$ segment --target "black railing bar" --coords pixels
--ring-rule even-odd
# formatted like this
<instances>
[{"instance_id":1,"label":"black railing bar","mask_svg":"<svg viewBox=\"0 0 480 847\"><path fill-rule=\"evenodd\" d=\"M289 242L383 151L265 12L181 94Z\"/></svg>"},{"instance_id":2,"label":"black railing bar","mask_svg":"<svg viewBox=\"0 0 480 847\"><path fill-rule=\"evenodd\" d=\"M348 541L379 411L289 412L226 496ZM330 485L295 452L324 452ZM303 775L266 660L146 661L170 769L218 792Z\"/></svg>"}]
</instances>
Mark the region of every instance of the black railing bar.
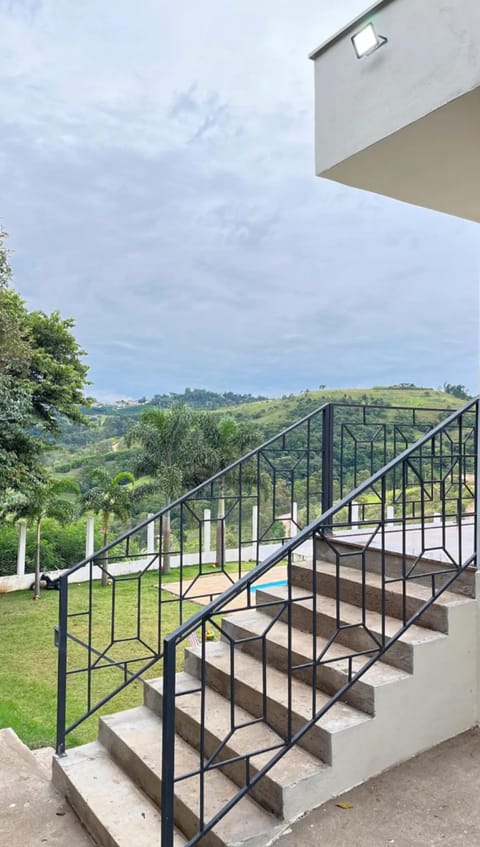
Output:
<instances>
[{"instance_id":1,"label":"black railing bar","mask_svg":"<svg viewBox=\"0 0 480 847\"><path fill-rule=\"evenodd\" d=\"M197 693L201 693L202 688L200 683L198 687L186 690L176 691L175 692L175 697L179 697L186 696Z\"/></svg>"},{"instance_id":2,"label":"black railing bar","mask_svg":"<svg viewBox=\"0 0 480 847\"><path fill-rule=\"evenodd\" d=\"M423 407L387 405L375 404L348 403L334 402L334 401L323 405L323 409L326 405L330 405L336 408L352 408L369 410L370 409L377 409L385 411L410 411L419 413L424 412L442 412L453 413L461 410L461 408L458 409L433 407ZM409 423L401 421L397 423L404 426ZM372 422L372 426L377 424L379 422ZM419 425L425 425L422 421ZM363 422L358 425L364 425Z\"/></svg>"},{"instance_id":3,"label":"black railing bar","mask_svg":"<svg viewBox=\"0 0 480 847\"><path fill-rule=\"evenodd\" d=\"M327 407L365 408L365 404L357 404L325 403L298 421L286 428L234 462L168 505L123 534L113 541L98 550L99 551L84 559L65 572L60 579L66 578L90 562L102 556L102 554L110 550L144 528L196 494L200 493L206 486L211 485L241 464L258 455L266 448L277 440L283 437L318 415ZM367 408L399 411L413 410L413 407L371 405ZM448 409L424 408L425 412L448 412ZM476 402L472 400L470 404L454 412L467 411Z\"/></svg>"},{"instance_id":4,"label":"black railing bar","mask_svg":"<svg viewBox=\"0 0 480 847\"><path fill-rule=\"evenodd\" d=\"M148 655L136 658L131 658L115 661L114 660L110 661L106 664L100 664L94 663L91 665L84 666L83 668L76 668L65 671L67 676L89 671L93 672L101 670L110 670L120 668L128 675L133 675L133 671L131 671L125 666L132 664L149 660L152 656L152 652ZM157 656L155 661L159 661Z\"/></svg>"},{"instance_id":5,"label":"black railing bar","mask_svg":"<svg viewBox=\"0 0 480 847\"><path fill-rule=\"evenodd\" d=\"M248 793L284 755L286 751L282 749L266 765L262 767L246 786L227 802L223 808L210 820L206 826L187 843L184 847L193 847L235 806L240 799ZM287 750L296 745L303 737L324 715L334 705L345 695L348 691L370 668L378 660L379 656L375 655L358 671L352 677L342 688L337 691L315 716L293 735L288 745ZM456 579L455 575L448 584L440 588L435 598L428 601L404 624L399 632L379 651L379 655L383 655L426 610L449 586ZM464 568L476 559L473 555Z\"/></svg>"},{"instance_id":6,"label":"black railing bar","mask_svg":"<svg viewBox=\"0 0 480 847\"><path fill-rule=\"evenodd\" d=\"M378 649L373 647L372 648L343 654L343 655L325 659L323 658L313 658L310 660L292 665L291 670L296 671L308 669L311 669L316 666L320 668L324 665L333 665L339 663L344 663L362 656L367 656L379 653ZM344 669L340 668L338 669L341 671ZM341 646L346 647L346 645Z\"/></svg>"},{"instance_id":7,"label":"black railing bar","mask_svg":"<svg viewBox=\"0 0 480 847\"><path fill-rule=\"evenodd\" d=\"M348 536L363 535L368 536L370 529L385 523L386 531L387 535L397 534L401 532L404 523L407 524L407 530L421 529L422 525L418 523L418 517L406 518L404 522L402 518L395 519L395 522L400 526L389 528L389 524L393 524L394 520L378 521L371 519L363 521L357 521L355 525L363 529L351 530L352 524L332 524L331 528L334 532L335 536L341 535L341 530L350 526L350 530L342 536L348 540ZM424 525L426 532L436 527L440 529L442 525L440 522L429 521L425 521ZM445 521L445 527L455 527L459 524L457 520ZM469 520L462 520L462 526L469 526L474 524L474 520L470 520L471 514L469 512ZM445 518L456 518L455 513L446 514ZM381 504L368 504L369 506ZM415 521L415 523L410 524L410 521ZM341 536L338 540L342 540Z\"/></svg>"},{"instance_id":8,"label":"black railing bar","mask_svg":"<svg viewBox=\"0 0 480 847\"><path fill-rule=\"evenodd\" d=\"M208 758L203 759L202 764L201 770L203 771L207 770L209 765L213 764L214 761L219 754L223 751L235 732L234 722L232 720L232 727L225 738L220 742Z\"/></svg>"},{"instance_id":9,"label":"black railing bar","mask_svg":"<svg viewBox=\"0 0 480 847\"><path fill-rule=\"evenodd\" d=\"M217 762L211 762L210 759L206 760L205 766L203 768L175 777L175 783L184 781L187 779L198 776L204 772L221 768L244 761L253 757L259 756L276 750L285 748L288 744L287 740L282 739L280 743L259 750L252 753L242 754Z\"/></svg>"},{"instance_id":10,"label":"black railing bar","mask_svg":"<svg viewBox=\"0 0 480 847\"><path fill-rule=\"evenodd\" d=\"M125 685L125 682L104 697L94 706L87 712L78 719L65 730L65 735L69 734L72 731L84 721L90 717L107 703L121 691L125 690L126 686L130 684L141 677L142 675L159 661L160 657L157 655L138 671L134 673L131 673L131 677ZM141 661L141 659L137 660L129 660L128 662ZM102 667L108 667L107 665L97 667L98 670ZM121 663L123 666L124 662Z\"/></svg>"},{"instance_id":11,"label":"black railing bar","mask_svg":"<svg viewBox=\"0 0 480 847\"><path fill-rule=\"evenodd\" d=\"M458 418L467 412L479 402L480 397L476 397L426 433L416 442L363 482L323 514L308 525L292 539L287 540L285 544L246 574L236 583L227 589L214 601L164 638L164 645L181 640L200 625L204 617L209 617L214 614L231 600L248 585L270 570L275 565L285 559L300 546L313 538L318 529L329 525L329 520L388 473L403 463L417 450L430 441Z\"/></svg>"},{"instance_id":12,"label":"black railing bar","mask_svg":"<svg viewBox=\"0 0 480 847\"><path fill-rule=\"evenodd\" d=\"M292 596L291 601L287 599L283 600L279 600L261 601L255 604L254 608L263 608L282 603L285 605L290 602L294 604L300 602L313 600L315 595L312 593L300 597L296 596ZM262 589L262 586L258 586L255 590L256 595L263 590L267 592L270 590L265 583L266 587ZM272 588L279 589L286 589L288 585L284 585L272 586Z\"/></svg>"},{"instance_id":13,"label":"black railing bar","mask_svg":"<svg viewBox=\"0 0 480 847\"><path fill-rule=\"evenodd\" d=\"M97 552L79 562L62 575L61 579L66 578L90 562L102 556L105 552L122 543L132 534L138 532L182 503L200 492L206 487L212 484L243 463L256 456L263 450L278 439L294 430L318 414L330 404L325 403L298 421L294 423L252 450L183 495L134 527L124 533L116 539L103 547Z\"/></svg>"},{"instance_id":14,"label":"black railing bar","mask_svg":"<svg viewBox=\"0 0 480 847\"><path fill-rule=\"evenodd\" d=\"M96 654L98 657L102 657L106 655L106 651L100 651L93 647L90 648L90 645L72 633L67 631L66 633L67 639L69 639L88 650L91 649L91 652Z\"/></svg>"}]
</instances>

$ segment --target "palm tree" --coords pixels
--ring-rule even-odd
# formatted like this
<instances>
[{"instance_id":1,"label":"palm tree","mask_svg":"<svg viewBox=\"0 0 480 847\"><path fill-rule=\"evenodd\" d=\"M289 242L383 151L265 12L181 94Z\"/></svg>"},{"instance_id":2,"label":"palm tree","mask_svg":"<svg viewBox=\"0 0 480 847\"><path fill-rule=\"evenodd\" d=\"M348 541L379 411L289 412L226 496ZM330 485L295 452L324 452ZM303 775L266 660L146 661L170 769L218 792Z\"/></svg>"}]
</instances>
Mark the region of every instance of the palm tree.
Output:
<instances>
[{"instance_id":1,"label":"palm tree","mask_svg":"<svg viewBox=\"0 0 480 847\"><path fill-rule=\"evenodd\" d=\"M34 523L36 531L35 554L35 574L33 599L38 600L40 595L41 543L41 527L43 519L47 517L54 518L62 524L70 523L74 519L77 505L71 496L80 496L80 489L76 481L70 478L56 479L50 478L43 483L32 488L22 503L15 508L15 518L26 518Z\"/></svg>"},{"instance_id":2,"label":"palm tree","mask_svg":"<svg viewBox=\"0 0 480 847\"><path fill-rule=\"evenodd\" d=\"M112 518L117 517L124 522L131 514L135 503L154 490L153 484L147 483L141 485L137 484L133 473L125 471L112 476L103 468L94 468L90 474L90 479L93 485L84 495L82 499L83 511L92 511L96 514L100 514L102 523L103 547L108 544L109 534ZM107 585L108 579L107 569L103 566L102 571L101 582L103 586ZM109 560L107 556L105 563Z\"/></svg>"},{"instance_id":3,"label":"palm tree","mask_svg":"<svg viewBox=\"0 0 480 847\"><path fill-rule=\"evenodd\" d=\"M126 441L129 446L136 441L142 446L137 465L137 472L154 475L162 492L165 506L171 503L181 494L187 481L191 465L204 459L202 440L197 437L194 425L195 415L188 406L177 404L166 410L156 409L145 410L139 420L126 435ZM164 573L170 573L171 529L170 512L163 515L162 530L162 565Z\"/></svg>"},{"instance_id":4,"label":"palm tree","mask_svg":"<svg viewBox=\"0 0 480 847\"><path fill-rule=\"evenodd\" d=\"M220 418L208 412L198 415L198 425L204 439L204 452L206 459L202 472L204 480L224 469L258 444L260 440L259 433L255 426L249 423L239 423L232 417L227 415ZM226 476L222 476L219 480L219 492L216 529L216 558L218 567L223 567L225 563L225 538L226 534L225 517L225 501L227 482Z\"/></svg>"}]
</instances>

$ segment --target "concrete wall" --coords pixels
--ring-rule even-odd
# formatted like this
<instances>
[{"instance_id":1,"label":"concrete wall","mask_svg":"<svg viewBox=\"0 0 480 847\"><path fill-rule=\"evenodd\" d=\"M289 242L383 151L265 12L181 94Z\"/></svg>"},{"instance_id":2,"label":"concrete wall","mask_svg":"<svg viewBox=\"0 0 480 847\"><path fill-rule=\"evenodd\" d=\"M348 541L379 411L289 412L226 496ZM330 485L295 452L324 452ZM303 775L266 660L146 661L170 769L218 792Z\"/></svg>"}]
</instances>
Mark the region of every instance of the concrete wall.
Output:
<instances>
[{"instance_id":1,"label":"concrete wall","mask_svg":"<svg viewBox=\"0 0 480 847\"><path fill-rule=\"evenodd\" d=\"M321 172L480 85L480 3L476 0L394 0L367 17L374 21L377 31L389 38L389 43L368 58L357 60L351 42L351 35L361 27L358 23L315 58L315 102L318 133L316 147L317 171Z\"/></svg>"},{"instance_id":2,"label":"concrete wall","mask_svg":"<svg viewBox=\"0 0 480 847\"><path fill-rule=\"evenodd\" d=\"M112 574L117 576L137 573L148 565L154 570L159 567L157 556L153 555L148 558L118 562L109 563L109 570ZM0 594L13 591L30 589L35 575L35 574L15 575L0 577ZM90 572L89 567L85 566L70 576L69 581L75 584L88 581ZM256 559L256 545L242 547L241 556L243 561ZM266 558L278 549L279 544L261 545L260 552L261 561ZM198 565L199 558L198 553L192 553L183 555L183 566ZM238 562L239 556L238 548L227 548L225 559L227 563ZM208 553L202 554L202 564L210 564L216 562L216 552L213 550ZM180 568L180 557L172 554L170 563L172 568ZM53 579L65 574L66 570L56 570L48 572ZM98 581L101 577L101 570L97 567L93 567L93 578ZM299 548L298 554L302 554L302 548ZM306 551L311 555L311 548Z\"/></svg>"},{"instance_id":3,"label":"concrete wall","mask_svg":"<svg viewBox=\"0 0 480 847\"><path fill-rule=\"evenodd\" d=\"M351 185L414 203L480 221L480 204L478 200L480 121L480 3L475 0L392 0L382 3L370 14L363 17L313 54L315 65L316 174ZM372 20L378 33L388 38L389 43L368 57L357 60L350 38L367 20Z\"/></svg>"}]
</instances>

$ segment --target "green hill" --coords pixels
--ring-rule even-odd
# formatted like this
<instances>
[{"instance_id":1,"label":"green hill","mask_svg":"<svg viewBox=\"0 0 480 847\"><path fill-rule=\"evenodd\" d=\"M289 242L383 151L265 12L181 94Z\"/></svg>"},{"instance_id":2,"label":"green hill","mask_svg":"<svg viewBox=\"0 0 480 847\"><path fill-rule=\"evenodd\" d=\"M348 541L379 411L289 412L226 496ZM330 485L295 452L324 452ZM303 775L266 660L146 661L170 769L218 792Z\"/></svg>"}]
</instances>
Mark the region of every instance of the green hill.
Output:
<instances>
[{"instance_id":1,"label":"green hill","mask_svg":"<svg viewBox=\"0 0 480 847\"><path fill-rule=\"evenodd\" d=\"M106 405L88 410L92 427L64 426L59 446L49 455L49 464L56 473L73 475L81 480L86 478L91 467L108 462L113 471L122 470L132 467L133 451L126 448L123 437L145 408L170 406L173 402L188 402L189 396L194 398L193 406L197 409L210 409L221 415L229 414L242 421L252 421L258 427L262 440L272 436L327 402L346 404L377 405L388 408L397 407L433 408L443 410L459 408L465 401L438 390L407 386L403 387L380 387L360 389L313 390L272 399L251 399L249 395L217 394L208 391L188 389L183 395L157 395L158 401L154 398L137 405L119 407ZM234 397L236 402L227 405L227 399Z\"/></svg>"}]
</instances>

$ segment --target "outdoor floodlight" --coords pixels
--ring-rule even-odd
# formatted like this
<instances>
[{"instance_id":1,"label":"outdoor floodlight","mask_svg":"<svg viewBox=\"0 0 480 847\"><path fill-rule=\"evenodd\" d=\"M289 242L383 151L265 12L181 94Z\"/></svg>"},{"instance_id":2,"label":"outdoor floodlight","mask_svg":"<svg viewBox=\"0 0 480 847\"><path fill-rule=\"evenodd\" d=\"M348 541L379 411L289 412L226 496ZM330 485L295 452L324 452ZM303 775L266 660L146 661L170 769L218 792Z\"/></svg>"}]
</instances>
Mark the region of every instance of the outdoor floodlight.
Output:
<instances>
[{"instance_id":1,"label":"outdoor floodlight","mask_svg":"<svg viewBox=\"0 0 480 847\"><path fill-rule=\"evenodd\" d=\"M388 42L386 37L378 35L373 24L369 23L352 37L352 42L357 58L360 59L371 54Z\"/></svg>"}]
</instances>

